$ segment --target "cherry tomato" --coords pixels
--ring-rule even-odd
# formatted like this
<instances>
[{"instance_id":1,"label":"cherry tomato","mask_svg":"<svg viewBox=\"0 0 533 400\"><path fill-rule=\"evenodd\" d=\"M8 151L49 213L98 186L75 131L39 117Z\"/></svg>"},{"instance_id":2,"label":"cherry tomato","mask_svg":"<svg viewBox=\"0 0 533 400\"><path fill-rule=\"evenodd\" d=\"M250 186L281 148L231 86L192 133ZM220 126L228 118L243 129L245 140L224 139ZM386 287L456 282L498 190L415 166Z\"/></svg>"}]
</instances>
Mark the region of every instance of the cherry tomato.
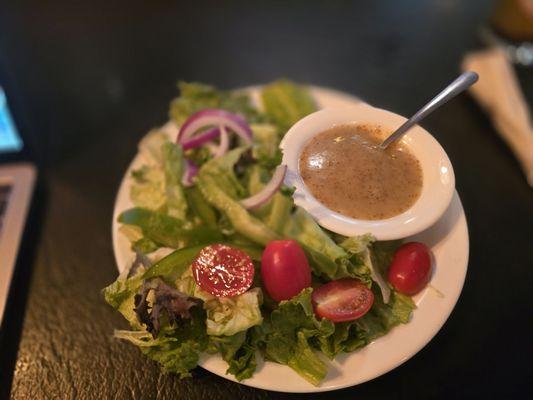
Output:
<instances>
[{"instance_id":1,"label":"cherry tomato","mask_svg":"<svg viewBox=\"0 0 533 400\"><path fill-rule=\"evenodd\" d=\"M206 247L201 250L192 265L193 276L196 282L202 289L215 296L220 297L230 297L244 293L251 286L254 276L254 268L253 263L249 256L241 250L222 244L215 244Z\"/></svg>"},{"instance_id":2,"label":"cherry tomato","mask_svg":"<svg viewBox=\"0 0 533 400\"><path fill-rule=\"evenodd\" d=\"M315 289L312 294L312 301L316 315L330 320L336 322L352 321L361 317L370 309L374 301L374 295L372 291L359 280L352 278L344 278L332 281Z\"/></svg>"},{"instance_id":3,"label":"cherry tomato","mask_svg":"<svg viewBox=\"0 0 533 400\"><path fill-rule=\"evenodd\" d=\"M400 246L394 255L388 274L388 280L398 292L409 295L414 295L423 289L427 284L431 276L431 251L426 245L416 242L409 242Z\"/></svg>"},{"instance_id":4,"label":"cherry tomato","mask_svg":"<svg viewBox=\"0 0 533 400\"><path fill-rule=\"evenodd\" d=\"M289 299L300 293L305 288L311 286L311 270L307 259L303 250L295 240L276 240L270 242L265 249L262 256L261 269L261 275L266 290L271 297L278 302Z\"/></svg>"}]
</instances>

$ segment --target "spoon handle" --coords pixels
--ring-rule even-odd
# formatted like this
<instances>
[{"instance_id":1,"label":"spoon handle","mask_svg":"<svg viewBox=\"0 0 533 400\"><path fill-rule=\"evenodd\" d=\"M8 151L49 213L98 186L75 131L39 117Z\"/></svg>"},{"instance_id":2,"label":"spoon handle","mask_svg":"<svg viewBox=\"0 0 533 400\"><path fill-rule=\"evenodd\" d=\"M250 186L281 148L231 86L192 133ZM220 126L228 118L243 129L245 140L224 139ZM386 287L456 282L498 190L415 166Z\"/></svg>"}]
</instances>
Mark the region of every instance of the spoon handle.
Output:
<instances>
[{"instance_id":1,"label":"spoon handle","mask_svg":"<svg viewBox=\"0 0 533 400\"><path fill-rule=\"evenodd\" d=\"M405 133L413 126L420 122L424 118L428 115L475 83L478 79L478 75L474 72L464 72L454 81L424 106L403 124L399 128L380 144L380 148L384 149L391 143L400 137Z\"/></svg>"}]
</instances>

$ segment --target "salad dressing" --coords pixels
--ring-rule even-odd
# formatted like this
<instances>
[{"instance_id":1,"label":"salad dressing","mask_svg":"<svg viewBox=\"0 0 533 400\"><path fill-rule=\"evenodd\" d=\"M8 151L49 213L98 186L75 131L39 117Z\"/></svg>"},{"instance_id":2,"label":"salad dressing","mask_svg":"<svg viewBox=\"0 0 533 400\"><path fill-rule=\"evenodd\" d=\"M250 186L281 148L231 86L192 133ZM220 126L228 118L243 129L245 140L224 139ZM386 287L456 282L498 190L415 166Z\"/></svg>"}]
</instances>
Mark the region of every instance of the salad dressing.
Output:
<instances>
[{"instance_id":1,"label":"salad dressing","mask_svg":"<svg viewBox=\"0 0 533 400\"><path fill-rule=\"evenodd\" d=\"M355 219L374 220L390 218L406 211L415 203L421 193L423 177L419 160L405 147L398 143L393 143L384 150L377 148L385 136L380 127L359 125L339 125L318 134L306 143L299 159L299 169L304 182L314 197L326 206L336 212Z\"/></svg>"}]
</instances>

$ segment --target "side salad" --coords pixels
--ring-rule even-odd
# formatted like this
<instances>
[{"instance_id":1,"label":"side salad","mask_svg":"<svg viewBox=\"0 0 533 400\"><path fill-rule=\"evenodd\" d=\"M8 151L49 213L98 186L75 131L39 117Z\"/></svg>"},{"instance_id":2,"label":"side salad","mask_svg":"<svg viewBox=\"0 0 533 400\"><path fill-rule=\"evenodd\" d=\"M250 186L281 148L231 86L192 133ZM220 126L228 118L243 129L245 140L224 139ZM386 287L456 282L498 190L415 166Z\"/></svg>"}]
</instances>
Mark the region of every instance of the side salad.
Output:
<instances>
[{"instance_id":1,"label":"side salad","mask_svg":"<svg viewBox=\"0 0 533 400\"><path fill-rule=\"evenodd\" d=\"M180 95L170 103L170 124L148 133L138 146L145 165L131 172L131 199L134 206L119 215L120 230L129 240L135 255L130 267L103 291L107 303L120 312L130 325L129 330L115 330L115 337L131 342L166 371L185 377L197 366L201 352L218 353L228 364L227 372L240 381L254 375L258 357L290 367L313 385L318 385L326 376L328 367L320 353L333 360L338 354L359 350L400 323L408 323L415 306L410 297L425 286L430 276L430 251L420 243L402 244L398 241L378 242L370 235L344 237L322 229L306 211L294 205L291 189L282 185L286 167L281 165L280 141L289 127L317 108L307 88L281 79L265 86L260 91L261 105L256 107L246 92L224 91L200 83L179 83Z\"/></svg>"}]
</instances>

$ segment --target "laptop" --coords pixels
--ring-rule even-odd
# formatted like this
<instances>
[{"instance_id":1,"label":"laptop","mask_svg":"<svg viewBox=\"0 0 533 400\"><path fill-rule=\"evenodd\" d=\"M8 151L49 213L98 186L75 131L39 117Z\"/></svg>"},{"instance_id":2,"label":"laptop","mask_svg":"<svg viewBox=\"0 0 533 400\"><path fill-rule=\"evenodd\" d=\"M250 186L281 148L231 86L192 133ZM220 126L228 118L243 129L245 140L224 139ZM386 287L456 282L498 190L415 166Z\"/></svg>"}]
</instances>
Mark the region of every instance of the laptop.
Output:
<instances>
[{"instance_id":1,"label":"laptop","mask_svg":"<svg viewBox=\"0 0 533 400\"><path fill-rule=\"evenodd\" d=\"M36 171L34 166L27 162L22 162L25 144L14 122L8 103L8 99L2 87L0 87L0 326L2 322L11 281L13 275L23 231L29 208L36 177Z\"/></svg>"}]
</instances>

